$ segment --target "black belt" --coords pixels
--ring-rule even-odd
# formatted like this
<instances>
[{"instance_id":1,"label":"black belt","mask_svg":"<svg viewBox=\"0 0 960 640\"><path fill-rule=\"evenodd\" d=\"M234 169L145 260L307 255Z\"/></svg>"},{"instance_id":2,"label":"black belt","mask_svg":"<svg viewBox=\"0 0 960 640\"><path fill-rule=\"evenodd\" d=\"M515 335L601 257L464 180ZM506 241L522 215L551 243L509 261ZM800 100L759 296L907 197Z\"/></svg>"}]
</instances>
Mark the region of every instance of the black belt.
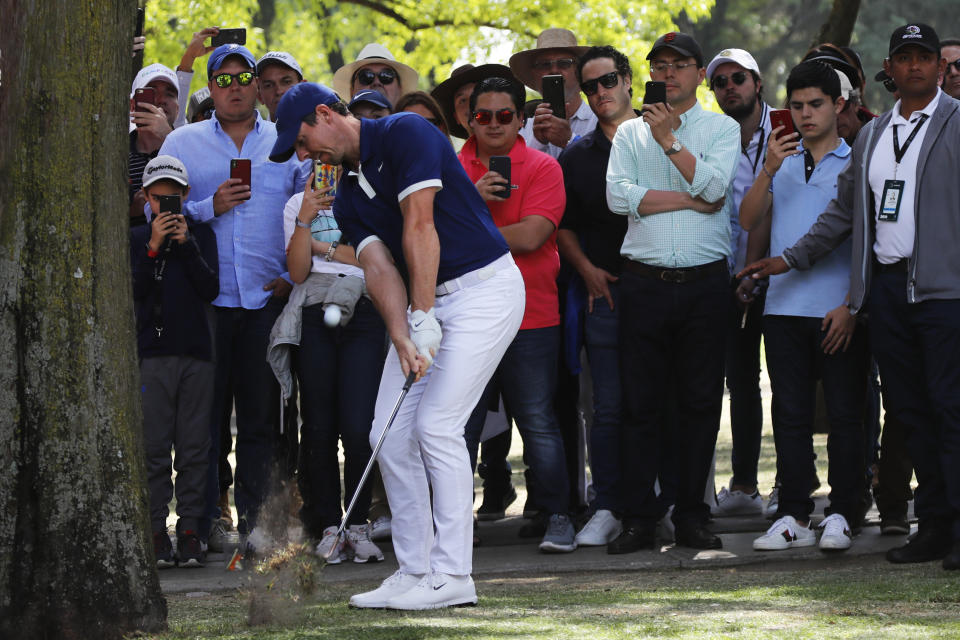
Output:
<instances>
[{"instance_id":1,"label":"black belt","mask_svg":"<svg viewBox=\"0 0 960 640\"><path fill-rule=\"evenodd\" d=\"M902 258L895 262L890 264L884 264L874 259L873 268L875 273L888 273L907 274L909 270L908 258Z\"/></svg>"},{"instance_id":2,"label":"black belt","mask_svg":"<svg viewBox=\"0 0 960 640\"><path fill-rule=\"evenodd\" d=\"M722 275L729 278L729 269L726 259L722 259L706 264L693 267L671 268L658 267L624 258L622 265L623 272L630 273L671 283L684 283L696 281L714 275Z\"/></svg>"}]
</instances>

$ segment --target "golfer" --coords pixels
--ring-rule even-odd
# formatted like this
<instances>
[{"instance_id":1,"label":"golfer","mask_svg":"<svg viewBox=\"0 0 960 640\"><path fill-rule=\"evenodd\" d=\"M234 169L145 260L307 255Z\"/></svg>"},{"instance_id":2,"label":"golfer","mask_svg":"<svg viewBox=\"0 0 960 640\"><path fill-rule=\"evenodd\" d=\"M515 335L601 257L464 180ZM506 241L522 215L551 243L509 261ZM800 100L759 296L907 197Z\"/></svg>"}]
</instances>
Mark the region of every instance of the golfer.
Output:
<instances>
[{"instance_id":1,"label":"golfer","mask_svg":"<svg viewBox=\"0 0 960 640\"><path fill-rule=\"evenodd\" d=\"M482 198L463 170L447 138L420 115L402 112L377 120L355 119L334 92L320 84L302 83L288 90L278 106L277 139L270 159L281 163L294 154L345 167L334 205L334 213L343 235L354 245L371 296L385 322L392 343L382 375L370 439L377 442L409 371L418 376L386 437L378 458L393 516L393 542L400 569L373 591L354 595L349 602L354 607L417 610L477 603L472 576L472 475L464 438L464 424L521 324L525 295L521 276Z\"/></svg>"}]
</instances>

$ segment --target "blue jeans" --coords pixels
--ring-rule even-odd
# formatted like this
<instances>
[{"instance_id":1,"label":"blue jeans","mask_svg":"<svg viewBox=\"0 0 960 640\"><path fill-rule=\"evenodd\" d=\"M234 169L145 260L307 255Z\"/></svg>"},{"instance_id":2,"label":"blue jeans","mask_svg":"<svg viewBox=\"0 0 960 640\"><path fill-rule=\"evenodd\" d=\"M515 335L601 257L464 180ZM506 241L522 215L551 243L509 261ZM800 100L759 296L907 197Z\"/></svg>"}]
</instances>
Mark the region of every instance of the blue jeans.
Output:
<instances>
[{"instance_id":1,"label":"blue jeans","mask_svg":"<svg viewBox=\"0 0 960 640\"><path fill-rule=\"evenodd\" d=\"M385 357L385 326L371 301L362 296L348 325L331 329L324 324L322 304L303 307L301 342L295 353L295 368L299 382L302 423L298 477L298 483L303 501L300 516L307 536L320 539L326 527L338 525L341 518L341 483L338 459L338 443L342 438L344 453L344 497L348 503L354 494L371 453L369 439L379 383ZM349 525L366 523L370 500L371 485L366 483L348 520Z\"/></svg>"},{"instance_id":2,"label":"blue jeans","mask_svg":"<svg viewBox=\"0 0 960 640\"><path fill-rule=\"evenodd\" d=\"M620 358L618 334L619 328L619 287L615 282L609 286L614 305L612 310L604 298L594 300L593 312L587 312L584 319L585 347L591 370L593 386L593 421L590 434L591 452L590 464L596 497L592 506L596 510L601 509L619 511L620 507L618 496L621 413Z\"/></svg>"},{"instance_id":3,"label":"blue jeans","mask_svg":"<svg viewBox=\"0 0 960 640\"><path fill-rule=\"evenodd\" d=\"M506 351L491 383L498 385L503 397L506 410L514 419L523 441L524 451L523 458L530 471L532 500L547 514L567 513L569 506L569 486L563 444L553 407L560 342L560 327L554 327L520 330ZM472 463L476 458L477 446L482 429L489 396L494 387L489 386L466 424L465 436Z\"/></svg>"},{"instance_id":4,"label":"blue jeans","mask_svg":"<svg viewBox=\"0 0 960 640\"><path fill-rule=\"evenodd\" d=\"M764 319L764 339L773 395L772 417L781 485L778 516L789 515L806 522L815 507L810 494L810 466L813 459L813 425L815 416L817 379L822 378L825 404L830 425L827 447L829 460L830 505L824 511L825 515L840 513L855 527L861 507L864 483L863 422L869 358L865 328L858 324L847 349L827 356L820 345L826 334L821 328L823 318L768 315Z\"/></svg>"},{"instance_id":5,"label":"blue jeans","mask_svg":"<svg viewBox=\"0 0 960 640\"><path fill-rule=\"evenodd\" d=\"M906 274L874 273L869 302L871 341L880 370L882 388L887 415L903 424L907 431L907 441L918 481L914 507L921 526L940 526L952 529L954 541L960 539L960 400L960 300L931 300L910 304L906 298Z\"/></svg>"},{"instance_id":6,"label":"blue jeans","mask_svg":"<svg viewBox=\"0 0 960 640\"><path fill-rule=\"evenodd\" d=\"M236 464L234 496L239 518L238 531L248 533L255 525L259 508L269 492L276 451L280 414L280 388L266 359L270 331L286 301L271 297L262 309L252 309L216 307L215 351L216 365L213 403L210 424L211 442L206 501L207 512L211 519L218 517L219 482L217 474L222 416L234 402L237 422ZM200 529L205 532L209 530L209 521ZM229 393L231 379L233 392Z\"/></svg>"}]
</instances>

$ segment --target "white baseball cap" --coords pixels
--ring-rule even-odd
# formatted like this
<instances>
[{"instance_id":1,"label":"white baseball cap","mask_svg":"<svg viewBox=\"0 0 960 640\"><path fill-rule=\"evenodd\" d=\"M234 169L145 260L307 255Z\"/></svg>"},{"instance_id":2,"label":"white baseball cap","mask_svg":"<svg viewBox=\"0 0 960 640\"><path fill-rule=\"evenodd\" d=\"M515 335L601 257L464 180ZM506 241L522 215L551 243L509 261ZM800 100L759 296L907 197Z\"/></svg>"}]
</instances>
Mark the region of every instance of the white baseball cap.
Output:
<instances>
[{"instance_id":1,"label":"white baseball cap","mask_svg":"<svg viewBox=\"0 0 960 640\"><path fill-rule=\"evenodd\" d=\"M178 94L179 92L179 84L178 79L174 71L162 64L158 63L153 63L141 69L137 74L133 82L130 97L133 97L134 91L145 87L150 83L158 79L163 80L171 85Z\"/></svg>"},{"instance_id":2,"label":"white baseball cap","mask_svg":"<svg viewBox=\"0 0 960 640\"><path fill-rule=\"evenodd\" d=\"M284 65L295 71L303 81L303 73L301 67L290 53L282 51L270 51L263 55L256 63L256 71L259 76L266 64L275 63Z\"/></svg>"},{"instance_id":3,"label":"white baseball cap","mask_svg":"<svg viewBox=\"0 0 960 640\"><path fill-rule=\"evenodd\" d=\"M840 91L841 95L845 100L849 100L851 94L854 90L851 82L848 77L844 72L835 69L840 81Z\"/></svg>"},{"instance_id":4,"label":"white baseball cap","mask_svg":"<svg viewBox=\"0 0 960 640\"><path fill-rule=\"evenodd\" d=\"M712 76L716 68L722 64L730 62L735 63L746 69L755 72L759 77L760 73L758 65L753 57L750 53L742 49L732 48L723 50L714 57L708 65L706 71L706 76L708 80L712 80Z\"/></svg>"},{"instance_id":5,"label":"white baseball cap","mask_svg":"<svg viewBox=\"0 0 960 640\"><path fill-rule=\"evenodd\" d=\"M142 186L146 187L155 182L162 179L170 179L184 186L188 186L188 176L186 168L180 160L170 155L159 155L149 161L144 168Z\"/></svg>"}]
</instances>

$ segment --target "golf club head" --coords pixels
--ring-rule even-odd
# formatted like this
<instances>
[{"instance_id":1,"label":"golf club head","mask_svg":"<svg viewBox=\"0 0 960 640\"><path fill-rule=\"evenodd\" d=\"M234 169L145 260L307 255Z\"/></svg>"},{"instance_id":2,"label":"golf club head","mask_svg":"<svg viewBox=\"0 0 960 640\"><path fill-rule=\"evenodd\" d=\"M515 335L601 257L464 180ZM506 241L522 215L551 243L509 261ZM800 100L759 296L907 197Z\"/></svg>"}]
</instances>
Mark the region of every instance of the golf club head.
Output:
<instances>
[{"instance_id":1,"label":"golf club head","mask_svg":"<svg viewBox=\"0 0 960 640\"><path fill-rule=\"evenodd\" d=\"M329 562L334 555L339 552L342 543L344 539L344 531L341 526L336 535L336 541L327 551L320 555L325 562Z\"/></svg>"}]
</instances>

